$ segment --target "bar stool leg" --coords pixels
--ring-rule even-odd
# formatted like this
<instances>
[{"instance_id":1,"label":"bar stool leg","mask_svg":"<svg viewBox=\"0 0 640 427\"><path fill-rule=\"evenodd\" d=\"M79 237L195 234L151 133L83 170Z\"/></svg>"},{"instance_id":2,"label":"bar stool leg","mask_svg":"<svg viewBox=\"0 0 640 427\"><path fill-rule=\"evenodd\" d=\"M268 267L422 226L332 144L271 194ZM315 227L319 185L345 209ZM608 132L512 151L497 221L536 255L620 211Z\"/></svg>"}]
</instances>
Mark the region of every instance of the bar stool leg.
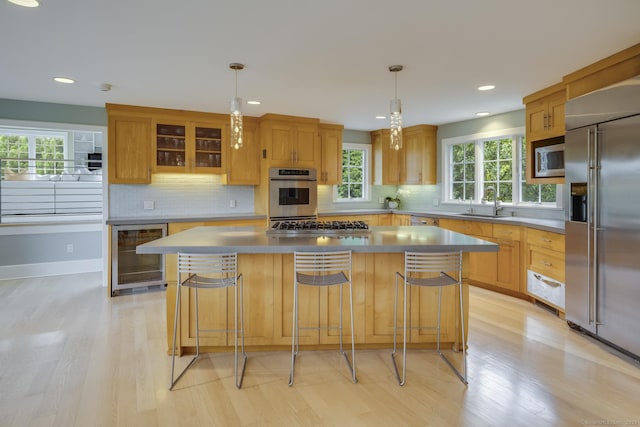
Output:
<instances>
[{"instance_id":1,"label":"bar stool leg","mask_svg":"<svg viewBox=\"0 0 640 427\"><path fill-rule=\"evenodd\" d=\"M177 289L176 302L174 320L173 340L172 351L172 358L171 377L171 381L169 386L169 390L171 390L175 384L174 378L175 362L176 347L177 335L177 330L179 311L181 291L180 280L178 280Z\"/></svg>"},{"instance_id":2,"label":"bar stool leg","mask_svg":"<svg viewBox=\"0 0 640 427\"><path fill-rule=\"evenodd\" d=\"M352 379L354 383L358 382L356 374L355 348L355 338L354 327L353 304L353 300L352 283L350 279L349 286L350 309L351 331L351 350L352 354L351 363L350 367L352 372Z\"/></svg>"},{"instance_id":3,"label":"bar stool leg","mask_svg":"<svg viewBox=\"0 0 640 427\"><path fill-rule=\"evenodd\" d=\"M393 327L394 339L393 351L391 355L394 369L398 382L402 387L405 383L406 377L406 342L407 320L407 286L406 279L401 273L396 273L395 299L394 306L394 329ZM397 317L398 295L398 279L402 277L404 298L403 305L403 336L402 377L400 374L395 357L397 354Z\"/></svg>"},{"instance_id":4,"label":"bar stool leg","mask_svg":"<svg viewBox=\"0 0 640 427\"><path fill-rule=\"evenodd\" d=\"M172 358L171 381L169 389L171 392L175 385L199 357L199 340L198 307L198 295L197 288L195 288L196 324L196 354L178 376L174 380L175 356L176 348L177 328L181 295L181 289L180 280L179 278L177 287L176 308L174 322L174 332L173 341Z\"/></svg>"},{"instance_id":5,"label":"bar stool leg","mask_svg":"<svg viewBox=\"0 0 640 427\"><path fill-rule=\"evenodd\" d=\"M234 319L235 351L234 368L236 384L237 389L241 389L247 360L247 357L244 346L244 322L243 285L243 277L241 273L236 279L235 294L235 314ZM242 358L242 364L240 373L238 373L239 358L238 349L238 331L240 331L241 346L240 355ZM240 330L238 327L238 302L239 300L240 320Z\"/></svg>"},{"instance_id":6,"label":"bar stool leg","mask_svg":"<svg viewBox=\"0 0 640 427\"><path fill-rule=\"evenodd\" d=\"M298 346L299 340L298 336L299 331L298 326L298 285L297 280L294 284L294 295L293 308L292 331L292 348L291 361L290 376L288 385L292 386L294 382L294 370L296 358L298 351Z\"/></svg>"}]
</instances>

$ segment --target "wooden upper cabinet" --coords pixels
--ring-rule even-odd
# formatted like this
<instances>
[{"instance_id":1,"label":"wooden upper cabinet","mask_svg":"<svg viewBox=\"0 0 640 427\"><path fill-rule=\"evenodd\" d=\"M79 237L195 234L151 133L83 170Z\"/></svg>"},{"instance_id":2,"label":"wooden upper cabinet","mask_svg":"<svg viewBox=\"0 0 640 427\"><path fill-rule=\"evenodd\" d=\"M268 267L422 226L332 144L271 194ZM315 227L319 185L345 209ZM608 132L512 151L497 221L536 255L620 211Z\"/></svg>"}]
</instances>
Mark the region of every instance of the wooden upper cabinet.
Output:
<instances>
[{"instance_id":1,"label":"wooden upper cabinet","mask_svg":"<svg viewBox=\"0 0 640 427\"><path fill-rule=\"evenodd\" d=\"M318 171L318 183L324 185L336 185L342 183L342 150L343 138L342 140L343 129L343 125L336 125L320 124L318 129L319 131L321 157L320 168Z\"/></svg>"},{"instance_id":2,"label":"wooden upper cabinet","mask_svg":"<svg viewBox=\"0 0 640 427\"><path fill-rule=\"evenodd\" d=\"M401 184L435 184L437 181L436 170L437 166L436 151L436 135L437 127L428 125L418 125L403 129L403 142L405 154L405 168L401 176Z\"/></svg>"},{"instance_id":3,"label":"wooden upper cabinet","mask_svg":"<svg viewBox=\"0 0 640 427\"><path fill-rule=\"evenodd\" d=\"M114 184L147 184L151 182L151 166L150 162L151 154L152 122L151 117L138 116L124 111L118 111L107 105L108 119L108 182Z\"/></svg>"},{"instance_id":4,"label":"wooden upper cabinet","mask_svg":"<svg viewBox=\"0 0 640 427\"><path fill-rule=\"evenodd\" d=\"M404 169L405 154L404 147L399 150L395 150L390 147L390 134L389 129L381 129L383 130L371 131L372 148L374 153L373 163L373 176L374 184L379 185L397 185L401 184L401 173Z\"/></svg>"},{"instance_id":5,"label":"wooden upper cabinet","mask_svg":"<svg viewBox=\"0 0 640 427\"><path fill-rule=\"evenodd\" d=\"M565 86L561 83L523 98L526 108L526 134L527 142L531 142L565 135L565 111L564 106L566 99L566 93Z\"/></svg>"},{"instance_id":6,"label":"wooden upper cabinet","mask_svg":"<svg viewBox=\"0 0 640 427\"><path fill-rule=\"evenodd\" d=\"M225 163L228 149L226 136L227 130L226 122L220 119L189 120L188 118L159 117L154 119L155 163L154 172L208 173L221 174L226 172Z\"/></svg>"},{"instance_id":7,"label":"wooden upper cabinet","mask_svg":"<svg viewBox=\"0 0 640 427\"><path fill-rule=\"evenodd\" d=\"M260 185L260 144L257 121L251 121L245 118L243 125L243 147L237 150L230 147L227 151L227 159L225 184L232 185Z\"/></svg>"},{"instance_id":8,"label":"wooden upper cabinet","mask_svg":"<svg viewBox=\"0 0 640 427\"><path fill-rule=\"evenodd\" d=\"M261 117L260 132L262 143L262 147L265 151L265 158L269 166L280 167L300 167L319 168L320 160L320 147L318 135L318 120L298 117L268 114Z\"/></svg>"},{"instance_id":9,"label":"wooden upper cabinet","mask_svg":"<svg viewBox=\"0 0 640 427\"><path fill-rule=\"evenodd\" d=\"M564 183L564 177L538 177L534 176L535 166L535 149L542 146L561 143L565 132L565 113L566 89L563 83L559 83L523 98L526 108L526 182L530 184L553 184Z\"/></svg>"},{"instance_id":10,"label":"wooden upper cabinet","mask_svg":"<svg viewBox=\"0 0 640 427\"><path fill-rule=\"evenodd\" d=\"M403 129L403 147L399 150L392 149L389 142L390 136L388 128L371 132L372 147L374 154L373 166L374 184L381 185L426 184L433 184L437 182L436 169L436 135L437 127L429 125L418 125Z\"/></svg>"},{"instance_id":11,"label":"wooden upper cabinet","mask_svg":"<svg viewBox=\"0 0 640 427\"><path fill-rule=\"evenodd\" d=\"M640 75L640 43L623 50L563 77L563 82L566 86L567 92L567 99L572 99L587 93L594 91L639 75Z\"/></svg>"}]
</instances>

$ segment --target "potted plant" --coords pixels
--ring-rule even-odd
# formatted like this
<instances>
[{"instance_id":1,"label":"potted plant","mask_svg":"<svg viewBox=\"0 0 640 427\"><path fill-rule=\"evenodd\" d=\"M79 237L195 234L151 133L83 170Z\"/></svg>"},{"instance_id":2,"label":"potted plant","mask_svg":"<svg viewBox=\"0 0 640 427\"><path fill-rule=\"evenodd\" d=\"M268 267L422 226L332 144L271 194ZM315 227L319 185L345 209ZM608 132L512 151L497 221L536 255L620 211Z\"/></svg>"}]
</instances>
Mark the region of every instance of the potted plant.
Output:
<instances>
[{"instance_id":1,"label":"potted plant","mask_svg":"<svg viewBox=\"0 0 640 427\"><path fill-rule=\"evenodd\" d=\"M399 208L400 204L400 200L398 196L397 195L394 197L388 196L385 198L385 202L388 208L391 209L395 209Z\"/></svg>"}]
</instances>

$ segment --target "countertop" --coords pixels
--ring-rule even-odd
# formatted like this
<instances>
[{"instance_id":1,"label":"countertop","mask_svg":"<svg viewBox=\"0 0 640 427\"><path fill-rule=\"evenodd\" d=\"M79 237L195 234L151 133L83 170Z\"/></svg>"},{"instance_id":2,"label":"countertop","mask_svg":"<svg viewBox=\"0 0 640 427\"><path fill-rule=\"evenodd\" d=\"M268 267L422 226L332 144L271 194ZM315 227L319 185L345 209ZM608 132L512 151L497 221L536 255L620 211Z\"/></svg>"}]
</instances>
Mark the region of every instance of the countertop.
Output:
<instances>
[{"instance_id":1,"label":"countertop","mask_svg":"<svg viewBox=\"0 0 640 427\"><path fill-rule=\"evenodd\" d=\"M137 254L164 254L181 252L214 253L236 252L241 254L292 253L296 251L312 250L325 252L341 250L350 250L354 252L387 253L410 251L426 251L430 252L447 251L482 252L497 252L500 248L496 244L437 227L411 226L383 226L371 227L371 233L362 235L324 236L274 236L266 234L266 229L261 227L227 227L201 226L184 231L137 246Z\"/></svg>"},{"instance_id":2,"label":"countertop","mask_svg":"<svg viewBox=\"0 0 640 427\"><path fill-rule=\"evenodd\" d=\"M207 216L206 217L200 216L161 217L161 218L156 217L152 218L148 217L133 217L111 218L106 221L106 224L113 225L133 225L150 224L169 223L192 222L198 222L209 221L213 222L218 221L241 220L255 220L264 219L266 225L267 216L249 213L241 213L243 214Z\"/></svg>"},{"instance_id":3,"label":"countertop","mask_svg":"<svg viewBox=\"0 0 640 427\"><path fill-rule=\"evenodd\" d=\"M433 218L443 218L486 222L525 226L547 231L564 234L564 220L541 219L528 217L510 216L506 216L490 217L478 215L463 215L459 212L433 211L405 210L371 209L361 209L359 210L352 210L325 212L317 214L321 221L323 217L330 216L363 215L369 215L390 213L419 216ZM107 224L114 225L129 225L146 224L192 222L210 221L249 220L264 219L266 224L267 216L247 213L235 215L227 215L200 217L174 217L152 218L111 218L106 221Z\"/></svg>"},{"instance_id":4,"label":"countertop","mask_svg":"<svg viewBox=\"0 0 640 427\"><path fill-rule=\"evenodd\" d=\"M502 216L492 217L480 215L474 215L462 214L458 212L428 211L394 210L393 213L419 216L433 218L442 218L477 221L502 224L525 226L555 233L564 234L565 225L564 220L542 219L528 217L510 216Z\"/></svg>"}]
</instances>

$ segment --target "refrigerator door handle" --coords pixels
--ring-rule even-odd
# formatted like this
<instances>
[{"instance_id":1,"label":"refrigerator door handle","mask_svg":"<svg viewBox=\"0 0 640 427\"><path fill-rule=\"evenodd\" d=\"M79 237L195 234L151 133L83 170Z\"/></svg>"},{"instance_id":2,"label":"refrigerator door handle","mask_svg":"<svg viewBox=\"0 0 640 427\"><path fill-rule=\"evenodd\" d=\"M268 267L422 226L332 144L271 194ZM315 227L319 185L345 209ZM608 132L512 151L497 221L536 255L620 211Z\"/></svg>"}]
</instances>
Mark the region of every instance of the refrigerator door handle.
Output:
<instances>
[{"instance_id":1,"label":"refrigerator door handle","mask_svg":"<svg viewBox=\"0 0 640 427\"><path fill-rule=\"evenodd\" d=\"M593 210L593 202L594 194L592 178L593 170L593 162L591 136L591 128L587 128L587 156L588 162L587 185L587 200L588 204L587 211L587 257L589 264L586 270L587 280L587 302L588 318L589 324L593 324L592 284L592 279L591 275L592 269L592 246Z\"/></svg>"},{"instance_id":2,"label":"refrigerator door handle","mask_svg":"<svg viewBox=\"0 0 640 427\"><path fill-rule=\"evenodd\" d=\"M598 263L598 238L599 218L598 204L599 194L599 183L600 163L598 145L598 135L597 128L593 128L593 160L594 164L593 173L593 225L593 241L592 274L592 279L593 303L592 307L593 313L593 321L596 326L598 323Z\"/></svg>"}]
</instances>

